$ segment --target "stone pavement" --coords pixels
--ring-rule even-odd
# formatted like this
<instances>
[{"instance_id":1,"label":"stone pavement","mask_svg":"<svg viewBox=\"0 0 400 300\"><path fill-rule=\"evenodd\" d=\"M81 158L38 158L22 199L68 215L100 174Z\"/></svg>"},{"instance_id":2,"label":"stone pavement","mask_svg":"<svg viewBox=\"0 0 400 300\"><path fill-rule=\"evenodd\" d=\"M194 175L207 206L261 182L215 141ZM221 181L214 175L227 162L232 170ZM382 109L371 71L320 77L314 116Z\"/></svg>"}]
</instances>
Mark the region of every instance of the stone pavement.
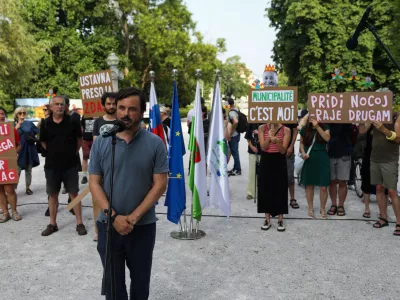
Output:
<instances>
[{"instance_id":1,"label":"stone pavement","mask_svg":"<svg viewBox=\"0 0 400 300\"><path fill-rule=\"evenodd\" d=\"M170 238L170 232L177 230L177 226L167 221L162 198L158 207L157 239L154 254L150 299L171 300L176 299L189 300L212 299L224 300L277 299L398 299L400 294L399 263L399 238L392 235L394 224L382 229L371 228L377 214L377 206L375 200L371 205L372 217L371 221L362 220L363 204L351 190L346 203L346 217L335 217L328 220L308 220L304 189L296 186L296 196L301 207L297 210L291 210L285 222L287 229L284 233L276 232L276 218L272 228L266 232L260 230L264 216L257 214L254 202L246 199L248 166L247 143L243 138L240 144L241 149L242 175L230 178L232 201L232 217L227 219L214 209L205 209L201 227L208 235L199 241L181 241ZM102 270L95 244L92 240L94 230L90 196L84 199L83 215L89 234L81 238L75 231L75 218L60 205L58 222L60 231L49 237L41 237L40 233L49 222L44 215L46 207L45 182L43 164L33 170L32 197L25 194L24 172L17 191L20 212L24 220L18 223L13 221L0 225L0 299L20 300L24 299L75 300L103 299L100 295ZM316 189L315 212L319 211L319 200ZM60 202L66 203L67 195L60 195ZM389 207L390 220L394 221L392 209ZM187 189L187 203L192 199ZM187 125L182 123L184 133Z\"/></svg>"}]
</instances>

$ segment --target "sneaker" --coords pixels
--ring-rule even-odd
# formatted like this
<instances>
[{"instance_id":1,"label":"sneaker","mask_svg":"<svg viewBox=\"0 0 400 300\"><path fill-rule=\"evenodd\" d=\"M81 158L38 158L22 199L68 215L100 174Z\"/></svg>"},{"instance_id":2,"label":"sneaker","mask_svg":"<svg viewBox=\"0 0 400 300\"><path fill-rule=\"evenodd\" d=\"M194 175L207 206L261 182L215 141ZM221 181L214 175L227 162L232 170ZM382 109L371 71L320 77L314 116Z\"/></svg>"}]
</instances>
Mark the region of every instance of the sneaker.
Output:
<instances>
[{"instance_id":1,"label":"sneaker","mask_svg":"<svg viewBox=\"0 0 400 300\"><path fill-rule=\"evenodd\" d=\"M235 170L233 169L229 171L228 172L228 177L231 176L235 176Z\"/></svg>"},{"instance_id":2,"label":"sneaker","mask_svg":"<svg viewBox=\"0 0 400 300\"><path fill-rule=\"evenodd\" d=\"M269 230L271 226L271 225L266 219L264 223L261 227L261 229L267 231L265 230Z\"/></svg>"},{"instance_id":3,"label":"sneaker","mask_svg":"<svg viewBox=\"0 0 400 300\"><path fill-rule=\"evenodd\" d=\"M82 179L81 184L87 184L88 182L88 180L86 176L85 175Z\"/></svg>"},{"instance_id":4,"label":"sneaker","mask_svg":"<svg viewBox=\"0 0 400 300\"><path fill-rule=\"evenodd\" d=\"M45 215L46 217L50 217L49 209L48 207L45 213Z\"/></svg>"},{"instance_id":5,"label":"sneaker","mask_svg":"<svg viewBox=\"0 0 400 300\"><path fill-rule=\"evenodd\" d=\"M26 194L28 195L32 195L33 193L33 191L29 188L26 189Z\"/></svg>"},{"instance_id":6,"label":"sneaker","mask_svg":"<svg viewBox=\"0 0 400 300\"><path fill-rule=\"evenodd\" d=\"M246 198L248 200L252 200L253 198L253 196L249 195L247 195Z\"/></svg>"},{"instance_id":7,"label":"sneaker","mask_svg":"<svg viewBox=\"0 0 400 300\"><path fill-rule=\"evenodd\" d=\"M76 230L78 233L78 235L86 235L87 233L87 231L84 225L82 224L78 224L76 228Z\"/></svg>"},{"instance_id":8,"label":"sneaker","mask_svg":"<svg viewBox=\"0 0 400 300\"><path fill-rule=\"evenodd\" d=\"M237 176L241 175L241 171L239 171L235 170L235 175L239 175Z\"/></svg>"},{"instance_id":9,"label":"sneaker","mask_svg":"<svg viewBox=\"0 0 400 300\"><path fill-rule=\"evenodd\" d=\"M277 230L280 232L286 231L284 230L286 229L285 226L283 225L283 221L279 221L278 224Z\"/></svg>"},{"instance_id":10,"label":"sneaker","mask_svg":"<svg viewBox=\"0 0 400 300\"><path fill-rule=\"evenodd\" d=\"M58 226L56 225L49 224L45 230L43 231L41 235L44 236L48 236L58 231Z\"/></svg>"},{"instance_id":11,"label":"sneaker","mask_svg":"<svg viewBox=\"0 0 400 300\"><path fill-rule=\"evenodd\" d=\"M354 191L355 191L355 185L348 185L348 189Z\"/></svg>"}]
</instances>

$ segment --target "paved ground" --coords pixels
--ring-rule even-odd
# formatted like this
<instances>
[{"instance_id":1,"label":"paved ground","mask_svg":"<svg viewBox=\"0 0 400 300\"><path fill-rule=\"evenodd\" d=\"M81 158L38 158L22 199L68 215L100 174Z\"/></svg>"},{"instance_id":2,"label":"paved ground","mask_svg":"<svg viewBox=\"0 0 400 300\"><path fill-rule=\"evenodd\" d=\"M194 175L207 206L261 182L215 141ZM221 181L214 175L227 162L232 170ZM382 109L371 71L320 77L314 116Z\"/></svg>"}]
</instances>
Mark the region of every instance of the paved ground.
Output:
<instances>
[{"instance_id":1,"label":"paved ground","mask_svg":"<svg viewBox=\"0 0 400 300\"><path fill-rule=\"evenodd\" d=\"M241 140L241 151L243 175L230 178L232 197L232 218L219 217L219 211L207 208L201 227L208 235L199 241L181 241L170 238L170 232L178 228L166 220L165 209L161 204L156 208L159 215L150 299L170 300L174 299L185 300L216 299L220 300L277 299L398 299L400 294L399 265L399 247L400 239L393 236L394 224L380 230L372 228L372 221L362 221L363 205L353 192L349 193L346 209L347 217L324 220L308 220L304 190L298 186L296 193L301 208L295 211L291 210L286 222L287 230L284 234L276 231L276 219L268 232L261 231L262 216L256 213L256 206L253 201L245 200L247 183L248 165L246 142ZM83 208L84 218L90 235L80 238L75 231L74 218L61 206L58 223L60 228L58 233L46 238L39 236L49 221L44 216L46 198L43 168L40 166L34 169L32 196L24 195L24 177L17 191L23 220L18 223L11 221L0 226L0 299L80 300L103 299L100 295L100 285L102 270L96 249L96 244L91 240L94 234L92 211L90 207ZM374 201L371 207L374 218L377 212L377 205ZM88 196L84 201L84 205L91 206L91 200ZM61 195L61 202L66 203L66 195ZM390 207L390 215L393 222L393 214ZM316 212L319 207L316 199Z\"/></svg>"}]
</instances>

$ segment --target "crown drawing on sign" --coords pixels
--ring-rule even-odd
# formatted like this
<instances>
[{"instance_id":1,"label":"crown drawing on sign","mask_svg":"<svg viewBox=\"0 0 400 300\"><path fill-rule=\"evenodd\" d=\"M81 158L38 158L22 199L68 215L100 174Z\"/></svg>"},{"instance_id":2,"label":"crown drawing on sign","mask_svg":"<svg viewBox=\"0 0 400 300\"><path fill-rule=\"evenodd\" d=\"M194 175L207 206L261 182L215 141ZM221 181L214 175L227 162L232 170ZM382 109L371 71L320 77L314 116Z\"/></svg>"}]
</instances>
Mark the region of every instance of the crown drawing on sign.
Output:
<instances>
[{"instance_id":1,"label":"crown drawing on sign","mask_svg":"<svg viewBox=\"0 0 400 300\"><path fill-rule=\"evenodd\" d=\"M275 70L275 66L273 65L268 64L265 68L265 71L272 72L276 71Z\"/></svg>"}]
</instances>

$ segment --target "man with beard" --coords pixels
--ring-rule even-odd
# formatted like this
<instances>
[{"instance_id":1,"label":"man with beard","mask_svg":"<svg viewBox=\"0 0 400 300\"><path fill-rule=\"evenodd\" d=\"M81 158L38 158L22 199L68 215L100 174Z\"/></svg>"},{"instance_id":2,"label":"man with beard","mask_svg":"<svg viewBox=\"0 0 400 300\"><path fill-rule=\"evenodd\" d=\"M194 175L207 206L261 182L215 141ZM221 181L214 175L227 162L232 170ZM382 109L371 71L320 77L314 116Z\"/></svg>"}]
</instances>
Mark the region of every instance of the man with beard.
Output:
<instances>
[{"instance_id":1,"label":"man with beard","mask_svg":"<svg viewBox=\"0 0 400 300\"><path fill-rule=\"evenodd\" d=\"M113 223L112 240L112 254L114 258L114 266L116 299L128 299L125 283L125 264L130 272L131 283L130 288L130 299L148 300L153 252L156 234L156 225L155 204L165 191L167 186L168 162L165 146L160 138L148 131L142 129L139 125L146 109L146 101L143 93L135 88L131 87L120 90L117 94L115 99L117 107L117 119L125 123L124 131L116 134L115 159L113 198L111 217ZM111 167L112 152L111 137L106 138L99 136L93 144L89 166L89 184L90 190L101 211L97 224L98 230L98 250L104 267L107 233L107 214L111 189L109 183L112 172ZM110 299L111 295L110 284L111 270L108 266L106 277L106 299Z\"/></svg>"},{"instance_id":2,"label":"man with beard","mask_svg":"<svg viewBox=\"0 0 400 300\"><path fill-rule=\"evenodd\" d=\"M101 133L101 132L113 126L116 120L115 114L116 110L115 98L116 94L117 93L104 93L101 99L102 106L104 107L106 114L102 117L96 119L93 126L93 142ZM106 126L103 128L101 127Z\"/></svg>"},{"instance_id":3,"label":"man with beard","mask_svg":"<svg viewBox=\"0 0 400 300\"><path fill-rule=\"evenodd\" d=\"M75 198L79 191L79 178L76 158L82 144L82 134L79 122L73 121L71 116L66 113L65 108L66 102L64 96L56 96L51 100L50 107L52 114L41 123L40 134L40 141L43 147L46 151L45 172L46 180L46 191L49 196L50 223L42 233L42 236L48 236L59 230L56 222L58 202L58 197L61 187L61 183L63 182L66 190L72 200ZM75 206L74 211L76 215L77 225L76 230L79 235L86 235L87 231L82 223L82 214L81 205L80 203Z\"/></svg>"}]
</instances>

